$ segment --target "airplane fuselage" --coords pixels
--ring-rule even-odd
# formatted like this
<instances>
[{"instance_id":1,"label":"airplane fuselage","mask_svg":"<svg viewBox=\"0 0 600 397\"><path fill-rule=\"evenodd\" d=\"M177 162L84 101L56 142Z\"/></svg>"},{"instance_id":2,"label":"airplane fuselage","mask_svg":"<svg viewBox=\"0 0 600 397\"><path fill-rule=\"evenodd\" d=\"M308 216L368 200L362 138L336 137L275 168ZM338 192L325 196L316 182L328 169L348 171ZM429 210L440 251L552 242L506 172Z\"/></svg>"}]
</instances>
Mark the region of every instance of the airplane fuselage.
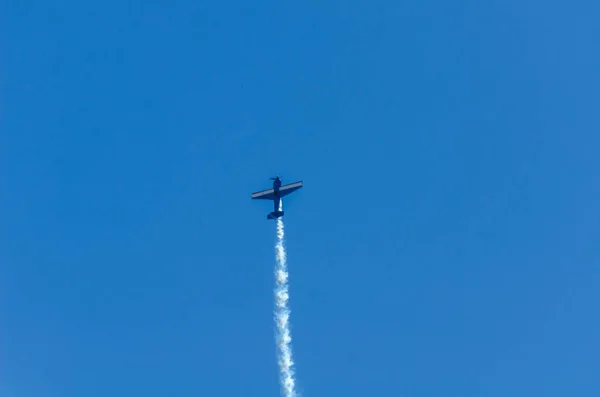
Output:
<instances>
[{"instance_id":1,"label":"airplane fuselage","mask_svg":"<svg viewBox=\"0 0 600 397\"><path fill-rule=\"evenodd\" d=\"M282 184L282 183L279 177L275 177L277 178L274 178L273 187L273 193L276 198L275 208L278 208L279 206L279 198L280 194L279 190Z\"/></svg>"}]
</instances>

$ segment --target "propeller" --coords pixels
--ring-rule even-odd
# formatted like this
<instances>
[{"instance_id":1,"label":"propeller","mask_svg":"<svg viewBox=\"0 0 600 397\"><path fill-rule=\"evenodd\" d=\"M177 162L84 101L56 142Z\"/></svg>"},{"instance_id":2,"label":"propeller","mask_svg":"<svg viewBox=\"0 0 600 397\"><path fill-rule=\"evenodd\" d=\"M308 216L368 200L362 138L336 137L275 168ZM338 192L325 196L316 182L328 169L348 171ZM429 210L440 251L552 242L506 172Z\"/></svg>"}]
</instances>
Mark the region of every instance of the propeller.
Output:
<instances>
[{"instance_id":1,"label":"propeller","mask_svg":"<svg viewBox=\"0 0 600 397\"><path fill-rule=\"evenodd\" d=\"M273 178L275 177L271 177L270 180L275 180L279 178L280 179L278 175L277 177Z\"/></svg>"}]
</instances>

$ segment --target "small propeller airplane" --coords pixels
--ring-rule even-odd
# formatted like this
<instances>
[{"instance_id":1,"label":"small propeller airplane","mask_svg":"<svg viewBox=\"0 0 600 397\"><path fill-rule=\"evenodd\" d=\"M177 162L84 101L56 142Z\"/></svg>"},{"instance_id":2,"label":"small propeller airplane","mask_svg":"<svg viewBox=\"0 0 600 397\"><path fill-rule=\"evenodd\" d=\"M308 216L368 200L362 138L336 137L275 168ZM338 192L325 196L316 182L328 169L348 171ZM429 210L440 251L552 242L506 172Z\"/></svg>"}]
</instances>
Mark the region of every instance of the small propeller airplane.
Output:
<instances>
[{"instance_id":1,"label":"small propeller airplane","mask_svg":"<svg viewBox=\"0 0 600 397\"><path fill-rule=\"evenodd\" d=\"M273 183L273 188L253 193L252 194L252 199L260 199L273 200L274 204L274 211L267 215L267 219L276 219L284 215L284 211L280 210L280 206L281 198L299 189L303 186L303 182L301 181L296 182L282 186L281 178L277 176L274 178L269 178L274 181Z\"/></svg>"}]
</instances>

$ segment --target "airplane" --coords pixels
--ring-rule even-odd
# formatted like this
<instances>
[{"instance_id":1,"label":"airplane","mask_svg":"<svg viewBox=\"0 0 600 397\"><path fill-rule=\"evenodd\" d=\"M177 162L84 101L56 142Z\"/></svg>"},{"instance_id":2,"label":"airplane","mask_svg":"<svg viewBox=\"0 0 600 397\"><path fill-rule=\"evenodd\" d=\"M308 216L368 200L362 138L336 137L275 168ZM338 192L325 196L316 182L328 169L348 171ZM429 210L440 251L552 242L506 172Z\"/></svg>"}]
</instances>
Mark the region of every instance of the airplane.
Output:
<instances>
[{"instance_id":1,"label":"airplane","mask_svg":"<svg viewBox=\"0 0 600 397\"><path fill-rule=\"evenodd\" d=\"M280 210L280 204L281 198L299 189L303 186L303 182L301 181L296 182L282 186L281 178L278 175L274 178L269 178L274 181L273 183L273 188L253 193L252 194L252 199L262 199L273 200L274 204L274 211L267 215L267 219L276 219L284 215L284 211Z\"/></svg>"}]
</instances>

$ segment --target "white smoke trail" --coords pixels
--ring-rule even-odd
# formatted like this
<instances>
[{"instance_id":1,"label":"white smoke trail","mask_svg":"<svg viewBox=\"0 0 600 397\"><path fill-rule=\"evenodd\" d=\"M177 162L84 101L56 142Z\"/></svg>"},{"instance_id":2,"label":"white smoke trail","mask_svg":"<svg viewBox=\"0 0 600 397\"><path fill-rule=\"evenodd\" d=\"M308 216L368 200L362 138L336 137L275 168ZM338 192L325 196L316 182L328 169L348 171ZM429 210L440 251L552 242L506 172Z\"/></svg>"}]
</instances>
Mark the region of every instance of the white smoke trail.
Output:
<instances>
[{"instance_id":1,"label":"white smoke trail","mask_svg":"<svg viewBox=\"0 0 600 397\"><path fill-rule=\"evenodd\" d=\"M290 320L290 310L288 306L289 295L287 282L288 278L286 254L284 243L284 224L281 217L277 219L277 231L276 258L277 262L275 270L276 285L275 292L275 318L277 329L277 334L276 339L278 350L278 362L280 370L280 381L284 397L297 397L295 389L295 383L291 345ZM282 204L280 201L279 211L282 211Z\"/></svg>"}]
</instances>

